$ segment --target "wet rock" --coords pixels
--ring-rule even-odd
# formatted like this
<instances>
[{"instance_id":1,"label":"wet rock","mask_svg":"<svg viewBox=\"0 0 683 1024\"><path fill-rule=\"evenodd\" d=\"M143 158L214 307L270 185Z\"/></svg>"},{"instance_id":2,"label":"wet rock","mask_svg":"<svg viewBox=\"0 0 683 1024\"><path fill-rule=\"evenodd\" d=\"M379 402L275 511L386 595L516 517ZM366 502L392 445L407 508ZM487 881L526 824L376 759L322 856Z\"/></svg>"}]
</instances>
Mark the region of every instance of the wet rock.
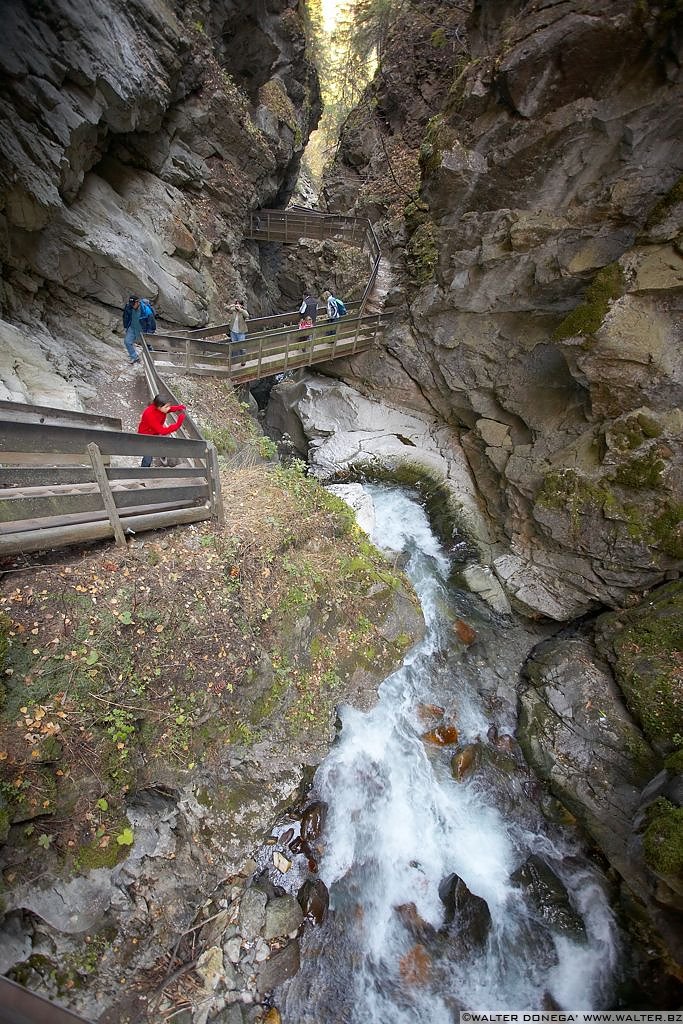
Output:
<instances>
[{"instance_id":1,"label":"wet rock","mask_svg":"<svg viewBox=\"0 0 683 1024\"><path fill-rule=\"evenodd\" d=\"M272 900L279 896L285 895L286 891L283 887L275 884L272 880L268 869L264 869L256 876L251 887L257 888L266 894L267 900Z\"/></svg>"},{"instance_id":2,"label":"wet rock","mask_svg":"<svg viewBox=\"0 0 683 1024\"><path fill-rule=\"evenodd\" d=\"M451 760L451 770L454 778L459 782L474 769L479 765L481 755L479 744L470 744L454 754Z\"/></svg>"},{"instance_id":3,"label":"wet rock","mask_svg":"<svg viewBox=\"0 0 683 1024\"><path fill-rule=\"evenodd\" d=\"M551 791L576 817L631 889L647 902L652 880L641 854L633 845L633 820L639 805L642 789L656 773L660 764L626 709L622 696L608 667L588 640L576 638L547 640L536 648L526 667L529 683L520 696L520 715L517 735L526 759L538 776L549 784ZM672 920L670 929L658 909L651 903L649 912L658 929L665 929L669 943L678 928Z\"/></svg>"},{"instance_id":4,"label":"wet rock","mask_svg":"<svg viewBox=\"0 0 683 1024\"><path fill-rule=\"evenodd\" d=\"M327 809L327 804L323 802L319 801L308 806L304 811L301 818L301 826L300 833L303 841L309 843L315 842L321 835L324 825Z\"/></svg>"},{"instance_id":5,"label":"wet rock","mask_svg":"<svg viewBox=\"0 0 683 1024\"><path fill-rule=\"evenodd\" d=\"M284 845L288 844L294 836L294 829L289 827L279 838L279 842Z\"/></svg>"},{"instance_id":6,"label":"wet rock","mask_svg":"<svg viewBox=\"0 0 683 1024\"><path fill-rule=\"evenodd\" d=\"M375 512L374 503L370 495L361 484L337 484L327 486L326 490L340 498L354 510L358 526L368 534L372 534L375 524Z\"/></svg>"},{"instance_id":7,"label":"wet rock","mask_svg":"<svg viewBox=\"0 0 683 1024\"><path fill-rule=\"evenodd\" d=\"M293 896L285 895L269 902L266 908L265 926L263 932L264 939L272 939L285 936L297 930L302 922L304 917L300 904Z\"/></svg>"},{"instance_id":8,"label":"wet rock","mask_svg":"<svg viewBox=\"0 0 683 1024\"><path fill-rule=\"evenodd\" d=\"M415 905L413 902L396 906L395 910L402 922L408 930L415 938L423 940L430 939L434 937L436 933L434 927L423 919L419 914Z\"/></svg>"},{"instance_id":9,"label":"wet rock","mask_svg":"<svg viewBox=\"0 0 683 1024\"><path fill-rule=\"evenodd\" d=\"M576 940L584 940L586 936L583 920L571 905L569 895L562 881L549 865L536 855L532 855L511 876L511 880L523 890L527 899L536 912L539 918L553 930Z\"/></svg>"},{"instance_id":10,"label":"wet rock","mask_svg":"<svg viewBox=\"0 0 683 1024\"><path fill-rule=\"evenodd\" d=\"M449 934L457 934L468 948L481 948L487 940L491 924L491 916L488 905L484 899L472 893L462 879L455 873L446 877L439 885L439 897L446 907L445 922L449 929Z\"/></svg>"},{"instance_id":11,"label":"wet rock","mask_svg":"<svg viewBox=\"0 0 683 1024\"><path fill-rule=\"evenodd\" d=\"M456 726L443 724L427 732L422 735L423 742L441 747L456 744L458 739L458 731Z\"/></svg>"},{"instance_id":12,"label":"wet rock","mask_svg":"<svg viewBox=\"0 0 683 1024\"><path fill-rule=\"evenodd\" d=\"M541 1001L541 1010L552 1011L562 1011L562 1006L556 1002L549 992L545 992Z\"/></svg>"},{"instance_id":13,"label":"wet rock","mask_svg":"<svg viewBox=\"0 0 683 1024\"><path fill-rule=\"evenodd\" d=\"M429 979L431 971L431 959L425 947L417 943L410 951L399 959L399 969L401 977L406 984L413 986L426 984Z\"/></svg>"},{"instance_id":14,"label":"wet rock","mask_svg":"<svg viewBox=\"0 0 683 1024\"><path fill-rule=\"evenodd\" d=\"M514 753L516 749L516 743L514 737L508 734L501 734L497 739L495 744L497 749L505 753Z\"/></svg>"},{"instance_id":15,"label":"wet rock","mask_svg":"<svg viewBox=\"0 0 683 1024\"><path fill-rule=\"evenodd\" d=\"M305 918L310 924L318 925L322 923L327 915L329 904L329 895L326 885L319 879L309 879L302 886L297 895L297 899L302 909Z\"/></svg>"},{"instance_id":16,"label":"wet rock","mask_svg":"<svg viewBox=\"0 0 683 1024\"><path fill-rule=\"evenodd\" d=\"M253 940L260 934L265 923L265 914L267 898L265 893L258 889L253 887L246 890L240 903L239 920L240 933L248 940Z\"/></svg>"},{"instance_id":17,"label":"wet rock","mask_svg":"<svg viewBox=\"0 0 683 1024\"><path fill-rule=\"evenodd\" d=\"M275 954L259 968L257 979L258 992L263 995L278 986L298 972L300 964L300 948L297 940L293 940L281 950Z\"/></svg>"},{"instance_id":18,"label":"wet rock","mask_svg":"<svg viewBox=\"0 0 683 1024\"><path fill-rule=\"evenodd\" d=\"M417 707L417 713L419 718L425 723L435 719L439 719L443 716L445 709L437 705L429 703L420 703Z\"/></svg>"},{"instance_id":19,"label":"wet rock","mask_svg":"<svg viewBox=\"0 0 683 1024\"><path fill-rule=\"evenodd\" d=\"M477 635L474 629L461 619L456 619L453 624L453 629L460 641L467 646L471 645L477 640Z\"/></svg>"}]
</instances>

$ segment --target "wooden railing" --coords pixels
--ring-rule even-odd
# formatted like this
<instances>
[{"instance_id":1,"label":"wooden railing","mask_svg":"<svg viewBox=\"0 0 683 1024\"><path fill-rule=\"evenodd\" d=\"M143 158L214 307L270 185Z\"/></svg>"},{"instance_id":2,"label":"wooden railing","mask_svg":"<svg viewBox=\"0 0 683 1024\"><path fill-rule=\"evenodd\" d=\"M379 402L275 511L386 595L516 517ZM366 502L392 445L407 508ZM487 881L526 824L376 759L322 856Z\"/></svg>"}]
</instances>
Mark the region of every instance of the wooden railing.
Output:
<instances>
[{"instance_id":1,"label":"wooden railing","mask_svg":"<svg viewBox=\"0 0 683 1024\"><path fill-rule=\"evenodd\" d=\"M87 414L55 410L56 423L43 413L32 423L29 410L19 416L0 402L0 556L114 537L119 546L126 545L126 535L177 524L194 522L214 517L223 519L217 459L214 447L202 439L175 438L124 433L120 421L84 426ZM140 468L142 456L188 460L183 468ZM136 459L136 465L115 465L111 462Z\"/></svg>"},{"instance_id":2,"label":"wooden railing","mask_svg":"<svg viewBox=\"0 0 683 1024\"><path fill-rule=\"evenodd\" d=\"M296 310L265 317L249 318L248 335L243 342L231 343L229 322L192 330L158 333L148 339L153 348L150 357L155 366L166 371L229 377L237 385L265 377L343 357L351 356L369 349L392 315L384 312L367 314L367 303L375 284L381 257L379 242L369 221L360 218L323 214L299 208L284 210L261 210L252 212L246 238L284 243L298 242L302 237L326 239L334 238L367 249L370 262L370 273L362 298L347 305L347 316L328 321L326 306L318 306L316 327L299 331L300 312Z\"/></svg>"},{"instance_id":3,"label":"wooden railing","mask_svg":"<svg viewBox=\"0 0 683 1024\"><path fill-rule=\"evenodd\" d=\"M335 239L359 246L367 251L370 263L370 274L362 297L357 306L360 313L365 312L366 306L375 284L381 260L381 248L372 224L368 219L349 216L325 214L297 207L284 210L257 210L250 214L249 231L244 236L257 240L292 243L304 238L325 239ZM250 332L253 325L250 320Z\"/></svg>"},{"instance_id":4,"label":"wooden railing","mask_svg":"<svg viewBox=\"0 0 683 1024\"><path fill-rule=\"evenodd\" d=\"M214 517L223 520L217 459L213 446L206 442L189 414L176 438L123 433L119 419L0 402L0 556L115 536L118 545L126 545L126 534ZM286 211L261 210L251 214L248 236L256 239L288 243L306 237L338 240L367 249L370 261L370 275L361 301L349 304L347 316L328 321L325 307L319 308L320 320L313 328L298 330L298 311L251 319L247 339L232 345L227 323L190 331L150 335L140 351L150 397L161 394L173 404L179 404L158 371L229 377L237 384L352 355L369 349L390 318L390 314L366 312L380 263L380 247L370 222L359 218L320 214L310 210L290 209ZM185 460L184 468L144 468L123 463L146 455Z\"/></svg>"},{"instance_id":5,"label":"wooden railing","mask_svg":"<svg viewBox=\"0 0 683 1024\"><path fill-rule=\"evenodd\" d=\"M382 333L391 316L383 312L359 317L346 316L334 321L326 320L314 327L301 330L292 326L253 335L249 334L244 341L233 344L226 340L214 340L210 337L184 336L155 334L153 338L153 351L149 354L156 366L164 372L189 373L196 375L229 377L236 385L291 370L357 354L370 348L378 334Z\"/></svg>"},{"instance_id":6,"label":"wooden railing","mask_svg":"<svg viewBox=\"0 0 683 1024\"><path fill-rule=\"evenodd\" d=\"M0 977L0 1024L89 1024L86 1019L6 978Z\"/></svg>"}]
</instances>

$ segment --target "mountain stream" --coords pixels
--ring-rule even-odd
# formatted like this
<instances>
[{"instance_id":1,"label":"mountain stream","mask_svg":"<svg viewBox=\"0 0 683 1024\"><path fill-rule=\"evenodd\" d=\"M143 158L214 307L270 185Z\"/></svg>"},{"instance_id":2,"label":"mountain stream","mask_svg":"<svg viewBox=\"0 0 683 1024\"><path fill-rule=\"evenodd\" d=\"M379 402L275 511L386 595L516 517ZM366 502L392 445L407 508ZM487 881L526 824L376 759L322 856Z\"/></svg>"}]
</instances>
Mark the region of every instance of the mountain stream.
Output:
<instances>
[{"instance_id":1,"label":"mountain stream","mask_svg":"<svg viewBox=\"0 0 683 1024\"><path fill-rule=\"evenodd\" d=\"M329 805L320 846L319 876L329 889L331 911L320 926L306 928L300 972L278 992L285 1024L445 1024L457 1019L456 1011L591 1009L608 1007L620 949L602 874L587 859L567 828L549 822L539 806L548 799L524 765L514 740L516 678L527 651L537 641L526 627L494 615L478 598L449 584L451 565L418 501L400 489L371 485L377 523L372 540L386 552L405 559L405 569L422 604L427 630L423 641L407 655L402 667L383 682L376 705L368 714L348 707L340 710L342 728L337 743L315 773L312 798ZM424 741L440 711L458 730L457 747ZM453 630L458 617L476 626L476 642L464 646ZM453 769L456 752L468 751Z\"/></svg>"}]
</instances>

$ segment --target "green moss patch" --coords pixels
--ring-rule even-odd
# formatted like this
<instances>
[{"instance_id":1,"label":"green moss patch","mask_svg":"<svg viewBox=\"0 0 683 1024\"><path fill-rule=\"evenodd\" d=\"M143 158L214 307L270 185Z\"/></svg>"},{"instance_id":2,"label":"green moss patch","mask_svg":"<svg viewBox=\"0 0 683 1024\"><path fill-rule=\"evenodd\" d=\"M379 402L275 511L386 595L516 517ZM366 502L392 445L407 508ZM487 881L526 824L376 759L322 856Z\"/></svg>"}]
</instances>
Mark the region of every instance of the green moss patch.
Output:
<instances>
[{"instance_id":1,"label":"green moss patch","mask_svg":"<svg viewBox=\"0 0 683 1024\"><path fill-rule=\"evenodd\" d=\"M635 608L602 617L598 622L603 639L612 647L607 652L614 664L616 676L630 710L641 724L649 741L664 752L670 752L683 745L683 584L677 582L661 587Z\"/></svg>"},{"instance_id":2,"label":"green moss patch","mask_svg":"<svg viewBox=\"0 0 683 1024\"><path fill-rule=\"evenodd\" d=\"M658 798L647 810L647 825L643 840L645 858L650 867L659 874L683 879L683 808L674 805L664 798Z\"/></svg>"},{"instance_id":3,"label":"green moss patch","mask_svg":"<svg viewBox=\"0 0 683 1024\"><path fill-rule=\"evenodd\" d=\"M599 271L587 289L585 300L565 317L554 333L555 340L596 334L609 308L610 302L622 296L625 290L625 283L622 270L618 263L613 263Z\"/></svg>"}]
</instances>

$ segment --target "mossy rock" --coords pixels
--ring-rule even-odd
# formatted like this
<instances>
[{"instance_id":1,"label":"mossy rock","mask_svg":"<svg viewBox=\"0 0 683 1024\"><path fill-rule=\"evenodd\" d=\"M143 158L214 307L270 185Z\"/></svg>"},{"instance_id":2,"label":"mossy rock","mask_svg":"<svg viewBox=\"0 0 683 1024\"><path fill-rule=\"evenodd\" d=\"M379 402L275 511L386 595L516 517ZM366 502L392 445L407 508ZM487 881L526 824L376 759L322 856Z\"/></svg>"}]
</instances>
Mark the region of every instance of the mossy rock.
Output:
<instances>
[{"instance_id":1,"label":"mossy rock","mask_svg":"<svg viewBox=\"0 0 683 1024\"><path fill-rule=\"evenodd\" d=\"M680 677L680 661L683 648L683 583L677 581L662 587L652 593L635 608L601 616L597 623L596 638L600 648L613 665L616 677L630 711L640 722L647 738L663 753L670 753L683 746L683 688Z\"/></svg>"},{"instance_id":2,"label":"mossy rock","mask_svg":"<svg viewBox=\"0 0 683 1024\"><path fill-rule=\"evenodd\" d=\"M408 242L406 249L406 262L413 283L419 288L434 278L435 271L438 265L438 249L437 244L438 232L436 226L430 222L424 222L418 226Z\"/></svg>"},{"instance_id":3,"label":"mossy rock","mask_svg":"<svg viewBox=\"0 0 683 1024\"><path fill-rule=\"evenodd\" d=\"M664 798L659 797L647 810L647 825L643 839L644 854L648 864L658 875L669 876L679 880L683 879L683 807L676 806Z\"/></svg>"},{"instance_id":4,"label":"mossy rock","mask_svg":"<svg viewBox=\"0 0 683 1024\"><path fill-rule=\"evenodd\" d=\"M600 270L586 290L585 300L567 315L554 332L555 341L578 336L594 335L601 325L610 305L610 301L618 299L624 294L625 286L623 271L618 263L613 263Z\"/></svg>"}]
</instances>

